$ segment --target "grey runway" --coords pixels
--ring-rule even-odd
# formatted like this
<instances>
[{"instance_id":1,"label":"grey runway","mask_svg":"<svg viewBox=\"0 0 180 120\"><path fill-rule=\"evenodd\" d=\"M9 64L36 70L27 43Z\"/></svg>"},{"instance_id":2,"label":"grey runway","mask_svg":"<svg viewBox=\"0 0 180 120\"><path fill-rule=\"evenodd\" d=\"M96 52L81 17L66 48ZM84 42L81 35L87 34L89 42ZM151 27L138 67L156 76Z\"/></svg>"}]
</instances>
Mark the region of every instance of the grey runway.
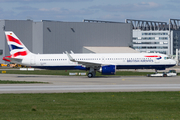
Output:
<instances>
[{"instance_id":1,"label":"grey runway","mask_svg":"<svg viewBox=\"0 0 180 120\"><path fill-rule=\"evenodd\" d=\"M14 93L19 92L21 91L23 93L52 93L57 92L55 93L68 92L109 92L107 91L112 92L131 91L169 91L180 90L180 84L154 84L142 84L140 85L34 85L24 86L20 85L14 86L9 85L5 86L0 86L0 92L3 93L3 92L8 93Z\"/></svg>"},{"instance_id":2,"label":"grey runway","mask_svg":"<svg viewBox=\"0 0 180 120\"><path fill-rule=\"evenodd\" d=\"M77 92L117 92L132 91L130 92L139 91L180 91L180 78L179 76L175 77L156 77L156 78L141 76L136 77L134 76L106 77L100 77L92 78L90 79L85 76L65 76L33 75L16 75L0 74L1 80L7 80L28 81L42 81L51 83L49 84L0 84L0 93L56 93Z\"/></svg>"}]
</instances>

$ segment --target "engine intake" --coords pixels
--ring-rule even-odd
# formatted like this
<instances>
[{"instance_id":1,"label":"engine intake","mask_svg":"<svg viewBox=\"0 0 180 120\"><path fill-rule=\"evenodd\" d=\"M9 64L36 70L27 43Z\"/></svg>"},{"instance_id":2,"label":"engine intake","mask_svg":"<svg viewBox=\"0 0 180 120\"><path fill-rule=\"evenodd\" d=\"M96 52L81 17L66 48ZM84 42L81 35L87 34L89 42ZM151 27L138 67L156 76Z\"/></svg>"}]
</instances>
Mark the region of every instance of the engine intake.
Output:
<instances>
[{"instance_id":1,"label":"engine intake","mask_svg":"<svg viewBox=\"0 0 180 120\"><path fill-rule=\"evenodd\" d=\"M116 73L116 66L114 65L110 65L106 66L102 66L99 71L100 73L101 71L102 75L115 75Z\"/></svg>"}]
</instances>

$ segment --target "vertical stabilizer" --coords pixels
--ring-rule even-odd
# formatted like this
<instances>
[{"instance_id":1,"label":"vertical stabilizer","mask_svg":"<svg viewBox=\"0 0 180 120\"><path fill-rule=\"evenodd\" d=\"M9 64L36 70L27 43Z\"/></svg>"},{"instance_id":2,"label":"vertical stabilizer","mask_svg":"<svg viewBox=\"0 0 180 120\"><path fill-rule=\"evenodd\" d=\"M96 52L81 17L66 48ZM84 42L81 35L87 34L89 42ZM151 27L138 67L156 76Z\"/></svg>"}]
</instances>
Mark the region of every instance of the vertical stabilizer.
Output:
<instances>
[{"instance_id":1,"label":"vertical stabilizer","mask_svg":"<svg viewBox=\"0 0 180 120\"><path fill-rule=\"evenodd\" d=\"M11 57L11 58L15 58L21 56L25 56L29 54L30 52L26 47L15 34L11 31L6 31L5 33L7 41L7 45L8 44Z\"/></svg>"}]
</instances>

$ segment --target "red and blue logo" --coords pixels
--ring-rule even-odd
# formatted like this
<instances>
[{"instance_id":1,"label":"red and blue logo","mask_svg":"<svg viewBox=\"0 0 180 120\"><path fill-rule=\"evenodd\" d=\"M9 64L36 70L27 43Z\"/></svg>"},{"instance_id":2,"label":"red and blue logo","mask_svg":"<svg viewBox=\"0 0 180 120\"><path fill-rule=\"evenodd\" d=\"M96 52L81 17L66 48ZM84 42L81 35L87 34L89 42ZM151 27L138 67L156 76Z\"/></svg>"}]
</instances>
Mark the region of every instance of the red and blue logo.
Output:
<instances>
[{"instance_id":1,"label":"red and blue logo","mask_svg":"<svg viewBox=\"0 0 180 120\"><path fill-rule=\"evenodd\" d=\"M149 56L144 56L147 57L152 58L156 58L158 60L162 59L162 57L157 55L151 55Z\"/></svg>"}]
</instances>

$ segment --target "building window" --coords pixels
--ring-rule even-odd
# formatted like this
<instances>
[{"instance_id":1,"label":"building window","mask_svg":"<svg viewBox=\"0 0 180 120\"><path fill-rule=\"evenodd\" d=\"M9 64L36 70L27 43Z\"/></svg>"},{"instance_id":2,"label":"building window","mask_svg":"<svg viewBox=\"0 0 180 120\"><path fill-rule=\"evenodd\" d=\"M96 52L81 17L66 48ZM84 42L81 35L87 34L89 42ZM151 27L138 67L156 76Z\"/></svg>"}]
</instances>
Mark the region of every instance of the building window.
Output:
<instances>
[{"instance_id":1,"label":"building window","mask_svg":"<svg viewBox=\"0 0 180 120\"><path fill-rule=\"evenodd\" d=\"M168 35L168 33L142 33L142 35Z\"/></svg>"},{"instance_id":2,"label":"building window","mask_svg":"<svg viewBox=\"0 0 180 120\"><path fill-rule=\"evenodd\" d=\"M135 46L134 49L168 49L168 47L166 46Z\"/></svg>"},{"instance_id":3,"label":"building window","mask_svg":"<svg viewBox=\"0 0 180 120\"><path fill-rule=\"evenodd\" d=\"M155 40L155 37L142 37L142 40Z\"/></svg>"},{"instance_id":4,"label":"building window","mask_svg":"<svg viewBox=\"0 0 180 120\"><path fill-rule=\"evenodd\" d=\"M0 55L3 55L3 50L0 50Z\"/></svg>"},{"instance_id":5,"label":"building window","mask_svg":"<svg viewBox=\"0 0 180 120\"><path fill-rule=\"evenodd\" d=\"M138 38L137 37L133 37L133 40L138 40Z\"/></svg>"},{"instance_id":6,"label":"building window","mask_svg":"<svg viewBox=\"0 0 180 120\"><path fill-rule=\"evenodd\" d=\"M133 44L161 44L158 42L133 42ZM165 45L165 42L164 43Z\"/></svg>"},{"instance_id":7,"label":"building window","mask_svg":"<svg viewBox=\"0 0 180 120\"><path fill-rule=\"evenodd\" d=\"M168 38L166 37L159 37L159 40L168 40Z\"/></svg>"}]
</instances>

